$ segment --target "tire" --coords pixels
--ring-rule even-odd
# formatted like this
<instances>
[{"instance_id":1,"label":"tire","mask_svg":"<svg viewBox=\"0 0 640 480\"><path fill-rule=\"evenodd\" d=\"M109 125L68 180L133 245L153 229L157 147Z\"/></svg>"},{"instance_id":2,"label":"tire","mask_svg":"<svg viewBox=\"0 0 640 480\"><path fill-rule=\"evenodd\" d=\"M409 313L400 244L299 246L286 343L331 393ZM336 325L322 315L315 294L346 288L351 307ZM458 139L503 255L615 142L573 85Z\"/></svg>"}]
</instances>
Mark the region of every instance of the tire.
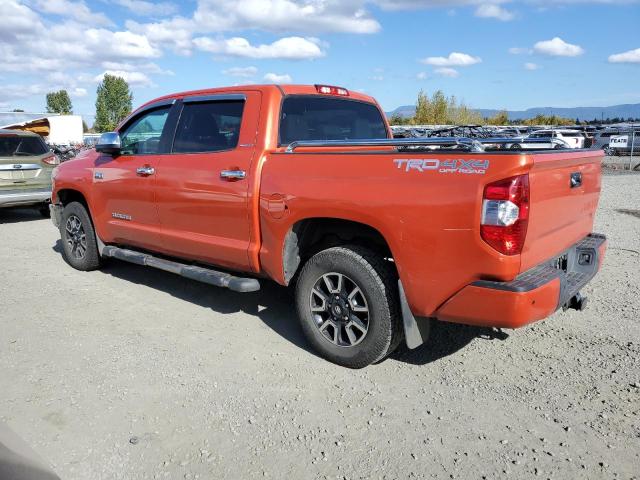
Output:
<instances>
[{"instance_id":1,"label":"tire","mask_svg":"<svg viewBox=\"0 0 640 480\"><path fill-rule=\"evenodd\" d=\"M402 327L396 276L390 264L379 255L363 247L353 245L329 248L314 255L303 267L297 281L295 295L298 314L304 334L317 352L327 360L349 368L361 368L381 360L395 350L402 339Z\"/></svg>"},{"instance_id":2,"label":"tire","mask_svg":"<svg viewBox=\"0 0 640 480\"><path fill-rule=\"evenodd\" d=\"M522 148L520 144L516 143L516 144L511 145L509 148L513 150L520 150Z\"/></svg>"},{"instance_id":3,"label":"tire","mask_svg":"<svg viewBox=\"0 0 640 480\"><path fill-rule=\"evenodd\" d=\"M84 206L78 202L71 202L65 206L61 217L60 230L64 260L75 269L83 271L89 271L97 269L101 266L101 259L99 254L93 225L89 214Z\"/></svg>"},{"instance_id":4,"label":"tire","mask_svg":"<svg viewBox=\"0 0 640 480\"><path fill-rule=\"evenodd\" d=\"M564 146L560 144L557 144L552 148L557 149L562 149L566 148Z\"/></svg>"}]
</instances>

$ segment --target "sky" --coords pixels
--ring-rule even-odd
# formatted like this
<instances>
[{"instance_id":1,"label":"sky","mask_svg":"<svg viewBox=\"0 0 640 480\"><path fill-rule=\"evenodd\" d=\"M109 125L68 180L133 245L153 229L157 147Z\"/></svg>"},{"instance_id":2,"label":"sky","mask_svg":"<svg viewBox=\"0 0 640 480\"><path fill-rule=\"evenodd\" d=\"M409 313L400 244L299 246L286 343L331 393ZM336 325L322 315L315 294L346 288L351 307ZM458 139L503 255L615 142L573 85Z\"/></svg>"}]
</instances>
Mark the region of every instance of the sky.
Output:
<instances>
[{"instance_id":1,"label":"sky","mask_svg":"<svg viewBox=\"0 0 640 480\"><path fill-rule=\"evenodd\" d=\"M125 77L131 87L134 107L163 94L188 90L250 83L277 83L332 84L364 92L377 98L387 112L401 105L414 104L419 90L431 93L438 88L476 108L519 109L542 107L605 106L626 103L640 103L640 0L453 0L192 0L151 2L144 0L0 0L0 111L20 108L30 112L45 111L45 93L64 88L71 94L75 113L94 116L96 88L105 72Z\"/></svg>"}]
</instances>

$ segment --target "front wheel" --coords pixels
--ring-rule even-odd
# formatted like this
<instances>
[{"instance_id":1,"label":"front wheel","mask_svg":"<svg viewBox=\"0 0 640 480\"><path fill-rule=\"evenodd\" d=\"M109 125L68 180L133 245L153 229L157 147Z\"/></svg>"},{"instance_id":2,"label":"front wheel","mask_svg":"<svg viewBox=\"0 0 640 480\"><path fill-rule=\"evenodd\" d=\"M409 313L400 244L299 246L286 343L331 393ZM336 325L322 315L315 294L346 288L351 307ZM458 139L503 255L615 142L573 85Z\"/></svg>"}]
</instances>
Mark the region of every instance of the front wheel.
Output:
<instances>
[{"instance_id":1,"label":"front wheel","mask_svg":"<svg viewBox=\"0 0 640 480\"><path fill-rule=\"evenodd\" d=\"M313 256L304 266L296 283L296 301L298 313L305 336L321 356L335 363L351 368L361 368L380 360L392 352L400 343L402 334L399 303L396 278L391 265L380 256L369 250L358 246L332 247Z\"/></svg>"},{"instance_id":2,"label":"front wheel","mask_svg":"<svg viewBox=\"0 0 640 480\"><path fill-rule=\"evenodd\" d=\"M63 257L67 263L77 270L86 271L94 270L100 267L101 261L97 246L94 229L87 209L80 202L71 202L64 207L60 224L60 229L63 251Z\"/></svg>"}]
</instances>

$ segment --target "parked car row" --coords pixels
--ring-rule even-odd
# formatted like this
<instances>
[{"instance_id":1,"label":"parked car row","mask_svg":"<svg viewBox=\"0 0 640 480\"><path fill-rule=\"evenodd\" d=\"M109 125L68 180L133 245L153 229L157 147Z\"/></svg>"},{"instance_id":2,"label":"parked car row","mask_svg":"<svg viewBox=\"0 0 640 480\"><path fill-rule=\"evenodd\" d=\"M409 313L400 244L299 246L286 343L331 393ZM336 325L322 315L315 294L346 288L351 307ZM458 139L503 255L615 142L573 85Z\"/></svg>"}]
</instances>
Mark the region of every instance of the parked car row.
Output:
<instances>
[{"instance_id":1,"label":"parked car row","mask_svg":"<svg viewBox=\"0 0 640 480\"><path fill-rule=\"evenodd\" d=\"M640 155L640 127L621 127L608 128L595 133L593 147L603 149L607 155L611 156L616 155L628 155L633 151L634 155Z\"/></svg>"},{"instance_id":2,"label":"parked car row","mask_svg":"<svg viewBox=\"0 0 640 480\"><path fill-rule=\"evenodd\" d=\"M583 126L557 127L523 126L510 126L506 127L475 125L458 125L454 126L427 127L423 126L391 126L395 138L452 137L461 137L475 139L513 139L513 142L502 141L495 144L495 148L531 149L596 148L604 150L607 155L617 155L628 154L633 150L633 154L640 154L640 127L623 126L609 127ZM632 131L635 130L635 139Z\"/></svg>"}]
</instances>

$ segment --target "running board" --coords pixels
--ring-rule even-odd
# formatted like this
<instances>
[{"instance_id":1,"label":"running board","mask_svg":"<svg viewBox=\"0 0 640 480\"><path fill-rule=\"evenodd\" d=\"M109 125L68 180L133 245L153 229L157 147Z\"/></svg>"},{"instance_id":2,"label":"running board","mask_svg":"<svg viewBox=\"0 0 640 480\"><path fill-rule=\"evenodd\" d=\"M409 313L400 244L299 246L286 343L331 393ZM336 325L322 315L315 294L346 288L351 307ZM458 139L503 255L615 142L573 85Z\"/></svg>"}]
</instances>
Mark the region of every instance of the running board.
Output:
<instances>
[{"instance_id":1,"label":"running board","mask_svg":"<svg viewBox=\"0 0 640 480\"><path fill-rule=\"evenodd\" d=\"M197 281L243 293L257 291L261 288L257 279L249 278L236 277L230 274L196 266L179 263L155 257L152 255L135 251L107 245L101 251L102 256L122 260L131 263L151 267L179 275Z\"/></svg>"}]
</instances>

